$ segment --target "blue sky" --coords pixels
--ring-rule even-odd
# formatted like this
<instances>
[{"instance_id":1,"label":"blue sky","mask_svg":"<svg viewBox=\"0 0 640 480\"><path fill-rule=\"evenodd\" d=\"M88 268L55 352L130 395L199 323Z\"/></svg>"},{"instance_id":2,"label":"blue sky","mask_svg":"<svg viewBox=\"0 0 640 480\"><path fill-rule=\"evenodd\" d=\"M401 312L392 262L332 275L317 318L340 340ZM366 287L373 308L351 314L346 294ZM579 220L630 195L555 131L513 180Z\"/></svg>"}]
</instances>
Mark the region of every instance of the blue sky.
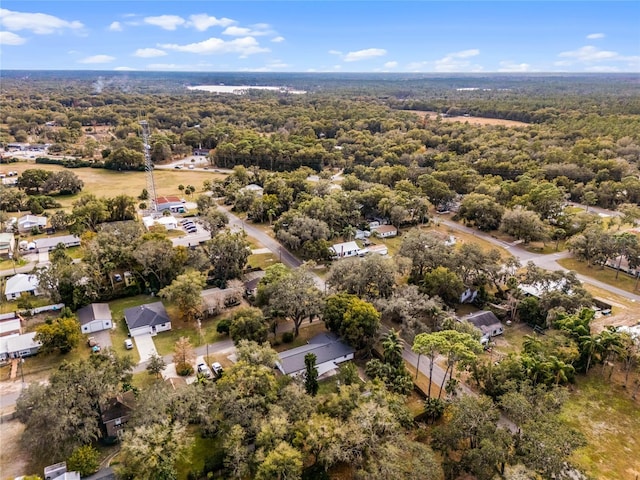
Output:
<instances>
[{"instance_id":1,"label":"blue sky","mask_svg":"<svg viewBox=\"0 0 640 480\"><path fill-rule=\"evenodd\" d=\"M371 1L346 2L342 1L99 1L19 1L3 0L0 6L0 68L5 69L199 71L386 72L640 72L640 2L557 1L528 2L512 1L487 2Z\"/></svg>"}]
</instances>

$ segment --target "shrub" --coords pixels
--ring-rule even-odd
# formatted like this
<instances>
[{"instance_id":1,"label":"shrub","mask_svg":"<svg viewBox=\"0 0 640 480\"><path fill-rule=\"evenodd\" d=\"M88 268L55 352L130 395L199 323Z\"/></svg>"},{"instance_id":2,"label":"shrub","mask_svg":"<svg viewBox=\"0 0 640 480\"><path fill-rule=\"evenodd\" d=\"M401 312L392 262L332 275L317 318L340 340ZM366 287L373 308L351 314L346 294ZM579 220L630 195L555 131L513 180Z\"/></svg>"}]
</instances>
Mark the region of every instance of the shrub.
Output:
<instances>
[{"instance_id":1,"label":"shrub","mask_svg":"<svg viewBox=\"0 0 640 480\"><path fill-rule=\"evenodd\" d=\"M294 339L294 333L292 332L284 332L282 336L282 342L285 343L291 343Z\"/></svg>"},{"instance_id":2,"label":"shrub","mask_svg":"<svg viewBox=\"0 0 640 480\"><path fill-rule=\"evenodd\" d=\"M178 375L183 376L188 376L193 374L194 372L193 366L187 363L178 363L176 366L176 371Z\"/></svg>"},{"instance_id":3,"label":"shrub","mask_svg":"<svg viewBox=\"0 0 640 480\"><path fill-rule=\"evenodd\" d=\"M229 318L225 318L221 320L220 320L216 327L216 331L221 334L229 334L230 325L231 323L231 319Z\"/></svg>"}]
</instances>

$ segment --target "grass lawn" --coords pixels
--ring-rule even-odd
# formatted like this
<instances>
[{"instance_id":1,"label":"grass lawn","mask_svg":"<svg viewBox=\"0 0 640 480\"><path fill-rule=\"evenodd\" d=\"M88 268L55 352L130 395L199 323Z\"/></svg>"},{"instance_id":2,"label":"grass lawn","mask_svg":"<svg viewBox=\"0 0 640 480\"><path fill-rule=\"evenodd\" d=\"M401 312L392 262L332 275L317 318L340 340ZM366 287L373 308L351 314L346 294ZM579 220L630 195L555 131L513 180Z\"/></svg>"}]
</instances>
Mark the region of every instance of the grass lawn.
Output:
<instances>
[{"instance_id":1,"label":"grass lawn","mask_svg":"<svg viewBox=\"0 0 640 480\"><path fill-rule=\"evenodd\" d=\"M574 271L582 275L588 276L597 280L627 291L634 293L639 293L635 290L636 280L623 272L620 272L617 279L615 278L616 274L616 270L609 268L602 268L598 266L594 266L590 267L585 263L572 258L558 259L559 264L566 268Z\"/></svg>"},{"instance_id":2,"label":"grass lawn","mask_svg":"<svg viewBox=\"0 0 640 480\"><path fill-rule=\"evenodd\" d=\"M253 254L249 256L247 262L247 266L253 268L260 268L263 270L277 263L280 263L278 258L272 253L267 253L263 254Z\"/></svg>"},{"instance_id":3,"label":"grass lawn","mask_svg":"<svg viewBox=\"0 0 640 480\"><path fill-rule=\"evenodd\" d=\"M84 193L91 193L99 197L112 197L124 191L128 194L137 197L146 186L146 172L120 172L103 169L91 168L79 168L70 170L84 182L84 189L79 195L61 196L55 197L57 201L67 208ZM210 171L199 171L182 169L180 170L154 170L154 177L157 195L161 196L168 195L182 195L178 189L178 185L193 185L197 189L194 199L202 189L202 185L205 180L223 179L227 176ZM19 162L10 165L20 174L27 169L39 169L57 172L65 169L60 165L41 164Z\"/></svg>"},{"instance_id":4,"label":"grass lawn","mask_svg":"<svg viewBox=\"0 0 640 480\"><path fill-rule=\"evenodd\" d=\"M620 386L609 383L600 378L595 371L587 377L578 377L576 388L571 394L562 411L562 416L565 422L583 433L587 439L588 445L576 451L571 459L574 464L586 472L590 478L605 478L611 480L624 480L637 478L640 473L640 405L634 403Z\"/></svg>"},{"instance_id":5,"label":"grass lawn","mask_svg":"<svg viewBox=\"0 0 640 480\"><path fill-rule=\"evenodd\" d=\"M222 442L220 436L213 438L202 438L196 427L187 427L190 434L191 443L189 451L185 459L177 463L176 467L178 473L177 478L180 480L186 480L190 472L198 474L203 470L206 460L216 457L221 458L223 453L222 450Z\"/></svg>"},{"instance_id":6,"label":"grass lawn","mask_svg":"<svg viewBox=\"0 0 640 480\"><path fill-rule=\"evenodd\" d=\"M314 321L311 325L303 323L301 327L299 336L289 343L280 343L284 332L279 330L278 335L278 343L276 344L272 343L274 350L279 352L299 347L306 344L309 339L318 334L327 331L325 324L321 321Z\"/></svg>"}]
</instances>

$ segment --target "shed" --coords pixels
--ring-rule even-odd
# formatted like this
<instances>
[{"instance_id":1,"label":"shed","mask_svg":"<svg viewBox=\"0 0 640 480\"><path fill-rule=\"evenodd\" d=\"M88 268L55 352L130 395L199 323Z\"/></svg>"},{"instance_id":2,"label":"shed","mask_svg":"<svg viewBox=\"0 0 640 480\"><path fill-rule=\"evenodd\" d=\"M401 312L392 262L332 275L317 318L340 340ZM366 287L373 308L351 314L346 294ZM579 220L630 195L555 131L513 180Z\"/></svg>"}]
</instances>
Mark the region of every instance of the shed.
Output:
<instances>
[{"instance_id":1,"label":"shed","mask_svg":"<svg viewBox=\"0 0 640 480\"><path fill-rule=\"evenodd\" d=\"M482 339L483 343L488 342L490 338L500 335L504 332L504 326L492 311L478 311L480 312L473 313L464 318L464 320L472 324L482 332Z\"/></svg>"},{"instance_id":2,"label":"shed","mask_svg":"<svg viewBox=\"0 0 640 480\"><path fill-rule=\"evenodd\" d=\"M171 330L171 321L162 302L156 302L126 309L124 312L125 321L130 333L134 337L138 335L149 334L154 335L159 332Z\"/></svg>"},{"instance_id":3,"label":"shed","mask_svg":"<svg viewBox=\"0 0 640 480\"><path fill-rule=\"evenodd\" d=\"M91 333L111 329L113 326L112 315L108 303L93 303L79 309L76 313L76 315L81 326L82 333Z\"/></svg>"},{"instance_id":4,"label":"shed","mask_svg":"<svg viewBox=\"0 0 640 480\"><path fill-rule=\"evenodd\" d=\"M320 376L338 368L338 364L353 359L355 351L352 347L343 342L335 335L331 333L322 333L311 338L307 344L287 351L280 352L278 356L277 368L285 375L293 376L304 375L306 369L304 359L307 354L312 353L316 355L316 367Z\"/></svg>"},{"instance_id":5,"label":"shed","mask_svg":"<svg viewBox=\"0 0 640 480\"><path fill-rule=\"evenodd\" d=\"M38 278L34 275L24 274L17 274L7 280L5 288L5 295L8 300L13 300L21 297L21 295L26 294L38 295L40 293L38 289L39 285Z\"/></svg>"}]
</instances>

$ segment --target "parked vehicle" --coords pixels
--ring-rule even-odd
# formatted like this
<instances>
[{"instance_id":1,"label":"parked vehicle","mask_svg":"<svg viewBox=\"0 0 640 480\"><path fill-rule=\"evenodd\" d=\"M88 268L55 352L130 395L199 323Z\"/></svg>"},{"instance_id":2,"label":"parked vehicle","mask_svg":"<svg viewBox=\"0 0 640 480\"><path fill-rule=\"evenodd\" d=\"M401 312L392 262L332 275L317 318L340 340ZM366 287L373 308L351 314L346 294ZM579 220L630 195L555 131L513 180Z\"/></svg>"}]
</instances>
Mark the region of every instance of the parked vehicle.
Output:
<instances>
[{"instance_id":1,"label":"parked vehicle","mask_svg":"<svg viewBox=\"0 0 640 480\"><path fill-rule=\"evenodd\" d=\"M133 349L133 343L131 339L129 338L128 338L124 340L124 344L126 349L128 350Z\"/></svg>"},{"instance_id":2,"label":"parked vehicle","mask_svg":"<svg viewBox=\"0 0 640 480\"><path fill-rule=\"evenodd\" d=\"M217 378L221 377L223 373L223 369L220 363L219 362L215 362L211 364L211 369L213 372L215 376L215 378Z\"/></svg>"},{"instance_id":3,"label":"parked vehicle","mask_svg":"<svg viewBox=\"0 0 640 480\"><path fill-rule=\"evenodd\" d=\"M197 372L201 374L205 377L208 378L212 378L212 373L208 366L204 363L199 363L197 366Z\"/></svg>"},{"instance_id":4,"label":"parked vehicle","mask_svg":"<svg viewBox=\"0 0 640 480\"><path fill-rule=\"evenodd\" d=\"M87 342L87 343L89 347L93 347L97 345L98 345L98 343L95 338L96 337L90 336L92 337L88 337Z\"/></svg>"}]
</instances>

